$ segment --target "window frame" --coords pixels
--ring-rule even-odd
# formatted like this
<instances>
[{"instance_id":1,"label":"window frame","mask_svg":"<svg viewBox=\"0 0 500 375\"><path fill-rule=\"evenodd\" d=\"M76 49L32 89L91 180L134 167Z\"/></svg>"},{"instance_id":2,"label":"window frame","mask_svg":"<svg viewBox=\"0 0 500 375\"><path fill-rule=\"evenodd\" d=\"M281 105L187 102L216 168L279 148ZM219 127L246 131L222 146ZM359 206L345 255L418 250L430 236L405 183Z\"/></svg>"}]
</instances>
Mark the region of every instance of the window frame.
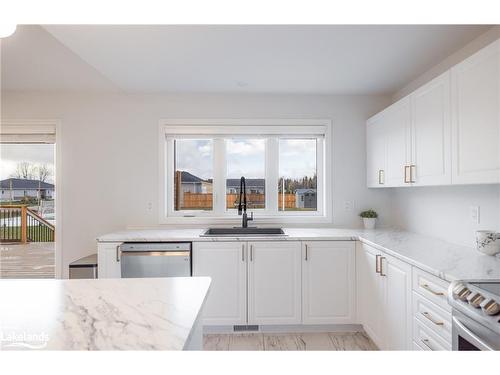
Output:
<instances>
[{"instance_id":1,"label":"window frame","mask_svg":"<svg viewBox=\"0 0 500 375\"><path fill-rule=\"evenodd\" d=\"M225 138L245 138L249 139L266 138L265 173L265 195L266 208L253 210L258 223L304 223L306 218L308 223L332 223L332 174L333 170L332 149L332 120L324 119L178 119L161 119L159 129L159 174L160 178L159 191L159 224L209 224L237 223L241 220L236 210L226 210L226 177ZM213 211L200 210L174 210L174 152L173 142L174 138L197 139L213 139L213 195ZM279 157L279 138L286 139L297 138L301 139L314 138L323 140L316 143L317 193L317 211L278 211Z\"/></svg>"}]
</instances>

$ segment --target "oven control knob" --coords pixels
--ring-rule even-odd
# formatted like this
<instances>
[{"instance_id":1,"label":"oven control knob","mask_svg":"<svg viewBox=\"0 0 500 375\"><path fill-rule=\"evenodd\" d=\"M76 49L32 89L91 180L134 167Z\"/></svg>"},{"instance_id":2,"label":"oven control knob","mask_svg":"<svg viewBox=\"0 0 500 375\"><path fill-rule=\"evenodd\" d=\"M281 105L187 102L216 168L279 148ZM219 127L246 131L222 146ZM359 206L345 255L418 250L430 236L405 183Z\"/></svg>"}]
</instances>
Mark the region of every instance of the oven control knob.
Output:
<instances>
[{"instance_id":1,"label":"oven control knob","mask_svg":"<svg viewBox=\"0 0 500 375\"><path fill-rule=\"evenodd\" d=\"M480 294L481 293L473 292L475 293L470 293L467 298L468 303L474 307L477 308L479 308L481 303L485 300L485 297Z\"/></svg>"},{"instance_id":2,"label":"oven control knob","mask_svg":"<svg viewBox=\"0 0 500 375\"><path fill-rule=\"evenodd\" d=\"M457 284L453 289L453 295L457 298L465 302L467 302L467 298L471 292L469 289L462 284Z\"/></svg>"},{"instance_id":3,"label":"oven control knob","mask_svg":"<svg viewBox=\"0 0 500 375\"><path fill-rule=\"evenodd\" d=\"M484 312L488 315L495 315L499 313L500 313L500 304L495 301L496 300L490 299L486 300L481 303L481 307Z\"/></svg>"}]
</instances>

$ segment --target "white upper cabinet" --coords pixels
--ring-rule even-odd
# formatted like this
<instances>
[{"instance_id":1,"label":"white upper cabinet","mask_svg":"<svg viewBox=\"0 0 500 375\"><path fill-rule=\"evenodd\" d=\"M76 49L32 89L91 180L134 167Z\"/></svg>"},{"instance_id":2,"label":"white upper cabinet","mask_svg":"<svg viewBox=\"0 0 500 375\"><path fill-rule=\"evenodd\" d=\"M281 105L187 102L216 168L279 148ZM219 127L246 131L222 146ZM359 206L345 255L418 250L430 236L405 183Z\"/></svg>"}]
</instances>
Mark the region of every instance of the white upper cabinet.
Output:
<instances>
[{"instance_id":1,"label":"white upper cabinet","mask_svg":"<svg viewBox=\"0 0 500 375\"><path fill-rule=\"evenodd\" d=\"M500 148L500 39L485 48L451 69L452 95L452 158L453 162L452 181L456 184L495 183L500 182L500 160L499 156Z\"/></svg>"},{"instance_id":2,"label":"white upper cabinet","mask_svg":"<svg viewBox=\"0 0 500 375\"><path fill-rule=\"evenodd\" d=\"M451 137L450 102L450 73L446 72L411 94L412 124L411 128L412 152L409 174L409 179L413 185L451 185Z\"/></svg>"},{"instance_id":3,"label":"white upper cabinet","mask_svg":"<svg viewBox=\"0 0 500 375\"><path fill-rule=\"evenodd\" d=\"M367 183L368 187L384 187L384 175L386 167L386 139L385 135L386 129L385 118L382 113L368 120L366 144L367 150Z\"/></svg>"},{"instance_id":4,"label":"white upper cabinet","mask_svg":"<svg viewBox=\"0 0 500 375\"><path fill-rule=\"evenodd\" d=\"M301 243L294 241L270 241L268 242L249 242L248 277L248 324L301 324Z\"/></svg>"},{"instance_id":5,"label":"white upper cabinet","mask_svg":"<svg viewBox=\"0 0 500 375\"><path fill-rule=\"evenodd\" d=\"M404 98L387 109L385 114L386 132L386 157L385 186L390 187L405 186L405 166L409 165L410 159L411 142L410 133L410 103L409 98Z\"/></svg>"},{"instance_id":6,"label":"white upper cabinet","mask_svg":"<svg viewBox=\"0 0 500 375\"><path fill-rule=\"evenodd\" d=\"M367 182L369 187L386 187L403 186L405 169L410 156L410 107L408 98L405 98L386 109L369 120L367 124Z\"/></svg>"},{"instance_id":7,"label":"white upper cabinet","mask_svg":"<svg viewBox=\"0 0 500 375\"><path fill-rule=\"evenodd\" d=\"M205 325L237 325L246 324L247 320L247 307L246 282L247 278L246 273L247 265L246 261L247 251L245 242L195 242L193 245L193 276L208 276L212 278L210 290L203 312L203 321Z\"/></svg>"},{"instance_id":8,"label":"white upper cabinet","mask_svg":"<svg viewBox=\"0 0 500 375\"><path fill-rule=\"evenodd\" d=\"M347 324L354 323L355 299L355 241L311 241L303 243L302 248L302 316L304 324Z\"/></svg>"},{"instance_id":9,"label":"white upper cabinet","mask_svg":"<svg viewBox=\"0 0 500 375\"><path fill-rule=\"evenodd\" d=\"M367 121L367 187L392 187L396 186L500 183L500 39L493 43L443 74L373 117ZM381 170L382 179L378 179Z\"/></svg>"}]
</instances>

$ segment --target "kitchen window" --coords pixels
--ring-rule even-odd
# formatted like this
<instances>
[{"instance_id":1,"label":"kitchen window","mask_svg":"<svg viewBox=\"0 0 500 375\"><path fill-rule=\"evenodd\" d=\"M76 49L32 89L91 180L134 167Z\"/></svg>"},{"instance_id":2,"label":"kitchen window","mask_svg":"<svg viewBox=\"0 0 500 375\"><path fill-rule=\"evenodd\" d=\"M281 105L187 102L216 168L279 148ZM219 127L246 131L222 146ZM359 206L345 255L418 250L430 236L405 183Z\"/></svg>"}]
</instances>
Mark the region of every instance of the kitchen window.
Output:
<instances>
[{"instance_id":1,"label":"kitchen window","mask_svg":"<svg viewBox=\"0 0 500 375\"><path fill-rule=\"evenodd\" d=\"M240 177L245 176L248 210L255 212L257 222L283 223L292 222L320 222L331 222L331 144L330 122L326 120L165 120L160 122L160 171L162 175L160 187L160 223L221 223L238 220L237 211L240 189Z\"/></svg>"}]
</instances>

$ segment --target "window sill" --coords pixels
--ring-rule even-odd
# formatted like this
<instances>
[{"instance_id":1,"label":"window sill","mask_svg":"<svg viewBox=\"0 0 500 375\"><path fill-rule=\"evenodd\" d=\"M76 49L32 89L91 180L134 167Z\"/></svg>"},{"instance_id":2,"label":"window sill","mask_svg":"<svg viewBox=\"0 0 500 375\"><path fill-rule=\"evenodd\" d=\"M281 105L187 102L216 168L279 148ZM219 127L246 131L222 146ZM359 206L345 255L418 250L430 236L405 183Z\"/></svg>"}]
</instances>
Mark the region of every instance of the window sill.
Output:
<instances>
[{"instance_id":1,"label":"window sill","mask_svg":"<svg viewBox=\"0 0 500 375\"><path fill-rule=\"evenodd\" d=\"M333 221L331 217L319 215L312 215L308 216L304 215L298 216L260 216L254 213L254 220L249 223L250 226L257 226L265 224L276 224L280 225L289 224L309 224L313 223L320 224L331 224ZM178 217L168 217L160 219L160 224L204 224L208 225L217 224L222 224L234 226L240 226L242 221L241 216L233 217L211 217L207 216L187 217L180 216Z\"/></svg>"}]
</instances>

